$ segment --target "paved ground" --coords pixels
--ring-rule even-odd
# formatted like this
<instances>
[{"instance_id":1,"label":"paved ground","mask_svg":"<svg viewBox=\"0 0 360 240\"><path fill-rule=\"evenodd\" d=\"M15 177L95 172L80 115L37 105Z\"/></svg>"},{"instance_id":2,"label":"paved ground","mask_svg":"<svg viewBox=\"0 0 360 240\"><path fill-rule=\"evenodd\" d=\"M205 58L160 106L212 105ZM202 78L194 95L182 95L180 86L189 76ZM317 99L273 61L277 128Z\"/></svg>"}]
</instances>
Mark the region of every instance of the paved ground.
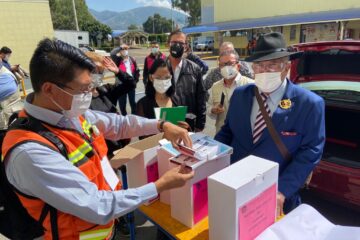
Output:
<instances>
[{"instance_id":1,"label":"paved ground","mask_svg":"<svg viewBox=\"0 0 360 240\"><path fill-rule=\"evenodd\" d=\"M334 204L327 201L318 197L312 193L308 191L303 191L302 194L304 202L308 203L313 206L332 222L336 224L354 226L360 226L360 213L348 209ZM135 219L137 227L136 232L136 239L147 240L156 240L156 227L154 226L141 215L135 213ZM136 58L140 66L140 68L144 60L145 56L148 54L149 50L145 49L132 49L128 52ZM205 133L211 136L215 134L214 121L209 118L207 118L205 130ZM138 84L136 91L136 100L140 99L144 94L144 87L141 81ZM214 68L217 64L215 60L206 60L210 68ZM122 237L117 238L123 240L129 239L131 238L122 236ZM31 82L26 81L26 85L29 87ZM6 238L0 236L0 240L2 240Z\"/></svg>"}]
</instances>

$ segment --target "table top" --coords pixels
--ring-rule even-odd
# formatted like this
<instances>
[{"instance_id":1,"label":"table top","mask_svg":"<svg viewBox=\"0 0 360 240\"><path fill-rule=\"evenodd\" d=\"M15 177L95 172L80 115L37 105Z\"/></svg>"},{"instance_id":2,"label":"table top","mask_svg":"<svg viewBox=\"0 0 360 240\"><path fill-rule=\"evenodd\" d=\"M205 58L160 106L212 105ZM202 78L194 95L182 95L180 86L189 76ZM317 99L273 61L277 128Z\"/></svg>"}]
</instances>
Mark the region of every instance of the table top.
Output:
<instances>
[{"instance_id":1,"label":"table top","mask_svg":"<svg viewBox=\"0 0 360 240\"><path fill-rule=\"evenodd\" d=\"M138 208L148 218L156 224L158 225L175 238L181 240L205 240L209 238L208 227L208 216L199 222L192 228L187 227L175 219L171 217L171 211L170 206L161 202L158 200L147 206L144 205Z\"/></svg>"},{"instance_id":2,"label":"table top","mask_svg":"<svg viewBox=\"0 0 360 240\"><path fill-rule=\"evenodd\" d=\"M170 205L164 204L158 200L147 206L144 205L138 208L144 215L156 225L157 225L164 229L165 231L176 239L183 240L205 240L209 239L209 233L208 216L199 222L191 228L184 225L175 219L171 217L171 212ZM285 216L280 216L275 220L278 221Z\"/></svg>"}]
</instances>

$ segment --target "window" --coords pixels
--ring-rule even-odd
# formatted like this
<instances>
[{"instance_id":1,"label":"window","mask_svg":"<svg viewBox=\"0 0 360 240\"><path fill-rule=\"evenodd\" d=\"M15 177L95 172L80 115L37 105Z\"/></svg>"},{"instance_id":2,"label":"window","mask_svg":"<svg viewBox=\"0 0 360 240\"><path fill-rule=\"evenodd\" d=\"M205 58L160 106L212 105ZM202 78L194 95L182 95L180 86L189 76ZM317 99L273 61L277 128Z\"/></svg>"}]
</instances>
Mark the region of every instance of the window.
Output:
<instances>
[{"instance_id":1,"label":"window","mask_svg":"<svg viewBox=\"0 0 360 240\"><path fill-rule=\"evenodd\" d=\"M296 26L294 25L292 25L290 29L290 41L295 40L296 40Z\"/></svg>"},{"instance_id":2,"label":"window","mask_svg":"<svg viewBox=\"0 0 360 240\"><path fill-rule=\"evenodd\" d=\"M78 40L82 40L84 38L82 36L78 36Z\"/></svg>"}]
</instances>

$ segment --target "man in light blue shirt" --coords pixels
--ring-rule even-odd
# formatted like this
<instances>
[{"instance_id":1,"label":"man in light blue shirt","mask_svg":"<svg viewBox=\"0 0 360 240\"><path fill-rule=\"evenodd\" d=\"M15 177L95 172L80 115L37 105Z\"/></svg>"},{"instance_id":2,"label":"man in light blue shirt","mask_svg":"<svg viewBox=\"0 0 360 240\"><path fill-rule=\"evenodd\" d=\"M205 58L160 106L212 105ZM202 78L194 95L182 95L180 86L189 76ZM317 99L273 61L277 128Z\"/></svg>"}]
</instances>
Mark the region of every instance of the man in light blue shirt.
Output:
<instances>
[{"instance_id":1,"label":"man in light blue shirt","mask_svg":"<svg viewBox=\"0 0 360 240\"><path fill-rule=\"evenodd\" d=\"M56 40L44 39L39 44L32 58L30 65L31 80L34 92L27 97L24 108L26 114L56 128L76 130L85 136L84 131L81 126L79 116L83 116L93 127L107 139L115 140L134 137L141 135L149 135L164 132L164 137L176 144L182 140L186 145L191 146L191 141L186 130L178 127L168 122L147 119L131 115L125 117L118 115L88 110L91 99L91 71L95 69L94 63L79 50L63 42ZM58 152L43 144L32 142L25 142L13 148L11 152L4 157L6 175L10 183L18 190L26 195L38 198L60 211L74 216L88 222L102 225L135 209L146 201L155 197L162 191L184 185L187 180L193 177L194 172L185 172L179 168L171 170L154 183L150 183L135 189L108 191L101 190L79 169Z\"/></svg>"},{"instance_id":2,"label":"man in light blue shirt","mask_svg":"<svg viewBox=\"0 0 360 240\"><path fill-rule=\"evenodd\" d=\"M22 104L15 75L9 70L5 66L0 57L0 129L6 129L8 124L8 120L11 115L16 111L20 110L23 104Z\"/></svg>"}]
</instances>

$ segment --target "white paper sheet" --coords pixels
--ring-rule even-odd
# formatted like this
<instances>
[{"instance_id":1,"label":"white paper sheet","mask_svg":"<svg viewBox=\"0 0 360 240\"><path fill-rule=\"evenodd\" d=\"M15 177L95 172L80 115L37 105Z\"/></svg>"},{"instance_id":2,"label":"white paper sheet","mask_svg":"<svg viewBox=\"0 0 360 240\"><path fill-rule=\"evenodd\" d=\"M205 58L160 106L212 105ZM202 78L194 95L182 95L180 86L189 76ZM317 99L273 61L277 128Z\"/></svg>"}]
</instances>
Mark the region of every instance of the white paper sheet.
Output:
<instances>
[{"instance_id":1,"label":"white paper sheet","mask_svg":"<svg viewBox=\"0 0 360 240\"><path fill-rule=\"evenodd\" d=\"M257 237L256 240L305 240L360 240L360 227L346 227L333 224L312 207L306 204L302 204L295 209L278 222L274 224Z\"/></svg>"},{"instance_id":2,"label":"white paper sheet","mask_svg":"<svg viewBox=\"0 0 360 240\"><path fill-rule=\"evenodd\" d=\"M119 178L118 177L115 173L111 166L109 161L107 157L105 155L101 161L101 165L106 182L108 183L112 190L115 190L115 188L119 182Z\"/></svg>"}]
</instances>

